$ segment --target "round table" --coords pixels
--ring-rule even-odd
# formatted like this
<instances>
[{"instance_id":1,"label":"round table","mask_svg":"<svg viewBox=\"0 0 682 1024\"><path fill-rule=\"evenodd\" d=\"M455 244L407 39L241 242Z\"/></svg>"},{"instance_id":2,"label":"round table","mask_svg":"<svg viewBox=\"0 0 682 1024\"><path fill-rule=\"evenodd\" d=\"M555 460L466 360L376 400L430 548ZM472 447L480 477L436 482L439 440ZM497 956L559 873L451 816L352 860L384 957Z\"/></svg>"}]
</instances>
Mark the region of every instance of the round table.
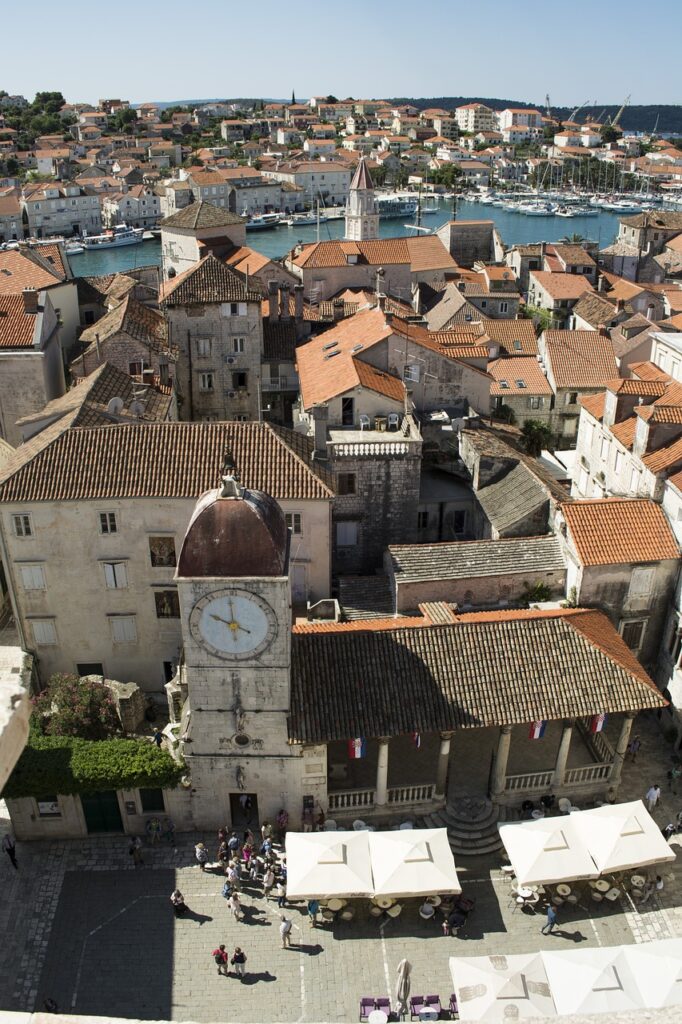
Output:
<instances>
[{"instance_id":1,"label":"round table","mask_svg":"<svg viewBox=\"0 0 682 1024\"><path fill-rule=\"evenodd\" d=\"M615 887L611 887L605 894L606 899L613 902L613 901L617 900L620 894L620 890Z\"/></svg>"},{"instance_id":2,"label":"round table","mask_svg":"<svg viewBox=\"0 0 682 1024\"><path fill-rule=\"evenodd\" d=\"M426 898L426 902L427 902L436 907L440 906L442 901L441 897L438 895L431 895Z\"/></svg>"},{"instance_id":3,"label":"round table","mask_svg":"<svg viewBox=\"0 0 682 1024\"><path fill-rule=\"evenodd\" d=\"M603 894L609 891L611 887L610 883L605 879L598 879L595 883L594 888L599 892Z\"/></svg>"},{"instance_id":4,"label":"round table","mask_svg":"<svg viewBox=\"0 0 682 1024\"><path fill-rule=\"evenodd\" d=\"M561 883L556 886L556 893L562 897L568 897L571 893L571 887L565 883Z\"/></svg>"},{"instance_id":5,"label":"round table","mask_svg":"<svg viewBox=\"0 0 682 1024\"><path fill-rule=\"evenodd\" d=\"M545 813L544 810L538 809L534 809L531 815L531 819L538 820L545 817Z\"/></svg>"},{"instance_id":6,"label":"round table","mask_svg":"<svg viewBox=\"0 0 682 1024\"><path fill-rule=\"evenodd\" d=\"M375 1009L368 1014L368 1024L387 1024L388 1018L387 1014L383 1010Z\"/></svg>"},{"instance_id":7,"label":"round table","mask_svg":"<svg viewBox=\"0 0 682 1024\"><path fill-rule=\"evenodd\" d=\"M525 900L531 899L535 894L536 896L535 890L530 887L524 886L526 887L519 887L517 890L518 896Z\"/></svg>"},{"instance_id":8,"label":"round table","mask_svg":"<svg viewBox=\"0 0 682 1024\"><path fill-rule=\"evenodd\" d=\"M386 897L377 897L375 901L378 906L383 909L388 909L393 905L394 901L392 898Z\"/></svg>"},{"instance_id":9,"label":"round table","mask_svg":"<svg viewBox=\"0 0 682 1024\"><path fill-rule=\"evenodd\" d=\"M337 898L331 898L328 902L328 906L329 910L336 912L342 909L345 905L345 901L341 899Z\"/></svg>"},{"instance_id":10,"label":"round table","mask_svg":"<svg viewBox=\"0 0 682 1024\"><path fill-rule=\"evenodd\" d=\"M402 910L402 905L396 903L396 904L387 909L386 913L389 917L393 918L397 918L400 914Z\"/></svg>"},{"instance_id":11,"label":"round table","mask_svg":"<svg viewBox=\"0 0 682 1024\"><path fill-rule=\"evenodd\" d=\"M641 889L645 886L646 880L644 876L638 875L633 875L631 878L631 883L634 888Z\"/></svg>"}]
</instances>

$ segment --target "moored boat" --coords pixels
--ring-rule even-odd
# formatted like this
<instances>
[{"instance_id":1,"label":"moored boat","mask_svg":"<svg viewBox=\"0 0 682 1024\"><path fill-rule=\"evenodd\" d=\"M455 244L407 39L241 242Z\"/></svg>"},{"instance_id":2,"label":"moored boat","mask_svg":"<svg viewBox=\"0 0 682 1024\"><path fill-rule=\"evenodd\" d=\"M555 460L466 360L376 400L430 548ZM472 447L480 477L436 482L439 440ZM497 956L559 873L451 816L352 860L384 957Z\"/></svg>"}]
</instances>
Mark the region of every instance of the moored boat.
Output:
<instances>
[{"instance_id":1,"label":"moored boat","mask_svg":"<svg viewBox=\"0 0 682 1024\"><path fill-rule=\"evenodd\" d=\"M111 230L98 235L89 236L84 234L82 241L83 249L90 250L117 247L138 244L143 241L143 229L135 228L131 228L124 224L117 225Z\"/></svg>"}]
</instances>

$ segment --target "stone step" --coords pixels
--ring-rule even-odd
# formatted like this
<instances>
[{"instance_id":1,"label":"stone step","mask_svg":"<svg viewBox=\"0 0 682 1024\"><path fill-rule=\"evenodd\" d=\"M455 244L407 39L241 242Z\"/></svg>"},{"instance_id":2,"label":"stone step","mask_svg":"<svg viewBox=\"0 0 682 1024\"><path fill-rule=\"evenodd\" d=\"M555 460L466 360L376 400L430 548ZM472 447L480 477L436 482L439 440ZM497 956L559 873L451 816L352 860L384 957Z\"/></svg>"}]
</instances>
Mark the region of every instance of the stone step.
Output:
<instances>
[{"instance_id":1,"label":"stone step","mask_svg":"<svg viewBox=\"0 0 682 1024\"><path fill-rule=\"evenodd\" d=\"M517 820L519 815L516 810L487 801L464 800L464 815L461 815L462 800L449 802L444 808L424 816L421 823L426 827L446 828L451 849L456 857L471 857L498 852L502 847L498 829L498 822Z\"/></svg>"}]
</instances>

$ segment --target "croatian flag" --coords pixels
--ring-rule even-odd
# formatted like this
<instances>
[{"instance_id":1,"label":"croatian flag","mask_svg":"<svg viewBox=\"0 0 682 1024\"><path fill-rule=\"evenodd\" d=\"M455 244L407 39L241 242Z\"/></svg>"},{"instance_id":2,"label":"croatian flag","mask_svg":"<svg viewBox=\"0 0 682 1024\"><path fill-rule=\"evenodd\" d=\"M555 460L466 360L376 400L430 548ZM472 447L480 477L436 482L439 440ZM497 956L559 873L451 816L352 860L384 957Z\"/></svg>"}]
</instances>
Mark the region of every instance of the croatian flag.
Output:
<instances>
[{"instance_id":1,"label":"croatian flag","mask_svg":"<svg viewBox=\"0 0 682 1024\"><path fill-rule=\"evenodd\" d=\"M533 722L530 727L529 736L530 739L540 739L544 736L547 724L547 720L542 720Z\"/></svg>"},{"instance_id":2,"label":"croatian flag","mask_svg":"<svg viewBox=\"0 0 682 1024\"><path fill-rule=\"evenodd\" d=\"M420 732L416 731L412 733L413 742L416 748L419 749L421 745L421 737Z\"/></svg>"},{"instance_id":3,"label":"croatian flag","mask_svg":"<svg viewBox=\"0 0 682 1024\"><path fill-rule=\"evenodd\" d=\"M592 716L591 720L590 729L591 733L598 733L604 729L607 719L607 713L602 713L597 715Z\"/></svg>"},{"instance_id":4,"label":"croatian flag","mask_svg":"<svg viewBox=\"0 0 682 1024\"><path fill-rule=\"evenodd\" d=\"M364 757L366 754L366 740L363 738L356 738L348 741L348 755L350 759L358 759Z\"/></svg>"}]
</instances>

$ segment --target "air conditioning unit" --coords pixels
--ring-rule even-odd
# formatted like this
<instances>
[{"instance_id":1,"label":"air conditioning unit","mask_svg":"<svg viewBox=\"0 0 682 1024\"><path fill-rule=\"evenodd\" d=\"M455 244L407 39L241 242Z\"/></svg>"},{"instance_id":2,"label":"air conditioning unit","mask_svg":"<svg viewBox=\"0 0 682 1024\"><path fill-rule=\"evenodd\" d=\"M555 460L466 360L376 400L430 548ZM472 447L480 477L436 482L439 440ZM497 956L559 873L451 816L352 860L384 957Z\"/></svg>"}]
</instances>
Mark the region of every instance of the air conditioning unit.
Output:
<instances>
[{"instance_id":1,"label":"air conditioning unit","mask_svg":"<svg viewBox=\"0 0 682 1024\"><path fill-rule=\"evenodd\" d=\"M237 392L233 390L231 390L227 392L227 397L231 399L233 399L237 397Z\"/></svg>"},{"instance_id":2,"label":"air conditioning unit","mask_svg":"<svg viewBox=\"0 0 682 1024\"><path fill-rule=\"evenodd\" d=\"M234 364L236 360L234 356L226 356L225 358L225 362L229 365L230 365Z\"/></svg>"}]
</instances>

